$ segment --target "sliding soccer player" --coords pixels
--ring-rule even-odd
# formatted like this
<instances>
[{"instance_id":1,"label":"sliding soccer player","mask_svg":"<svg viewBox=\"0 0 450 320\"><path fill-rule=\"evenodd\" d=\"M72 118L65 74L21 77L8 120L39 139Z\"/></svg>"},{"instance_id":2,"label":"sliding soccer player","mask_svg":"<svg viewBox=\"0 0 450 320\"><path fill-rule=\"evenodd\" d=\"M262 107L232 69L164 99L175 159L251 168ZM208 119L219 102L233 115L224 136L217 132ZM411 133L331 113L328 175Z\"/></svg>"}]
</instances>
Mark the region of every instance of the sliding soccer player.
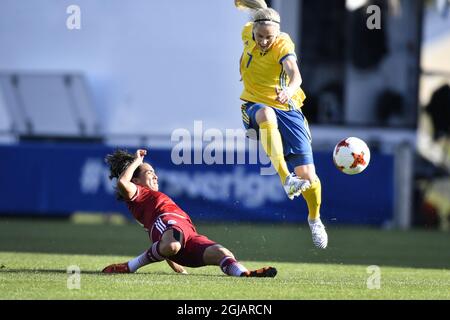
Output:
<instances>
[{"instance_id":1,"label":"sliding soccer player","mask_svg":"<svg viewBox=\"0 0 450 320\"><path fill-rule=\"evenodd\" d=\"M148 232L149 236L153 243L150 248L137 257L128 262L110 265L102 270L106 273L131 273L148 264L166 260L176 272L186 273L184 266L195 268L210 265L218 265L224 273L230 276L253 277L274 277L278 271L272 266L250 271L237 261L232 253L221 245L198 233L188 214L181 209L171 198L159 191L158 178L152 166L143 160L148 151L139 148L135 155L119 150L106 156L106 161L110 167L110 178L117 178L117 198L126 202L128 208L135 218Z\"/></svg>"}]
</instances>

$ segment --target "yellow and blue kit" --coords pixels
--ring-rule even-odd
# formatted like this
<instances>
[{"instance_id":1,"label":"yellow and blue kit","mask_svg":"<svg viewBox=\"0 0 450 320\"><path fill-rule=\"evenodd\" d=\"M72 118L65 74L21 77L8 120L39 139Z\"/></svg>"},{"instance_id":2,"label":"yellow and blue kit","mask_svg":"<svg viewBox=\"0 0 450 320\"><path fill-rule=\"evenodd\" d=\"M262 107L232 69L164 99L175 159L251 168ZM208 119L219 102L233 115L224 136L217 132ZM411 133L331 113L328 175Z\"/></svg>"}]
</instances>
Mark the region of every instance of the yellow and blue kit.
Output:
<instances>
[{"instance_id":1,"label":"yellow and blue kit","mask_svg":"<svg viewBox=\"0 0 450 320\"><path fill-rule=\"evenodd\" d=\"M299 86L287 104L283 104L276 100L277 96L277 89L281 90L289 84L289 78L283 68L282 62L289 56L296 57L294 44L288 34L281 32L268 51L262 52L258 47L253 36L253 23L249 22L243 27L242 36L244 48L240 65L241 76L244 84L244 89L240 98L245 102L242 106L242 119L247 130L252 128L259 132L259 127L255 118L256 112L260 109L267 106L272 107L277 116L278 128L282 138L284 155L287 163L292 167L314 163L311 145L311 136L307 121L300 109L306 97L304 92Z\"/></svg>"}]
</instances>

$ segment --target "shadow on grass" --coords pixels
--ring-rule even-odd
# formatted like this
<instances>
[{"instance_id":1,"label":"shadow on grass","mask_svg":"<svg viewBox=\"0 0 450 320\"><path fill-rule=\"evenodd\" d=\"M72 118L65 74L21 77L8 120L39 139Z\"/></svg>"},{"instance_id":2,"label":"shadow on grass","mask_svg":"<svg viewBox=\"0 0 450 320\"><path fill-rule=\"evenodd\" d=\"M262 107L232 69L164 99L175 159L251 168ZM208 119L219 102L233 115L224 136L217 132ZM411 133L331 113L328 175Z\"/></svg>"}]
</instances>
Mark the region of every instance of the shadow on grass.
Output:
<instances>
[{"instance_id":1,"label":"shadow on grass","mask_svg":"<svg viewBox=\"0 0 450 320\"><path fill-rule=\"evenodd\" d=\"M313 248L309 227L305 225L231 224L197 224L197 231L231 250L239 260L258 261L348 264L450 269L450 233L431 231L389 231L366 228L351 228L334 225L328 226L329 246L325 251ZM136 256L148 248L150 244L147 234L137 224L115 225L90 225L72 224L66 221L20 220L11 220L0 219L0 252L32 252L68 254Z\"/></svg>"},{"instance_id":2,"label":"shadow on grass","mask_svg":"<svg viewBox=\"0 0 450 320\"><path fill-rule=\"evenodd\" d=\"M129 273L121 274L107 274L100 271L86 270L87 271L81 270L81 275L87 275L85 274L94 275L98 275L106 277L113 277L123 275L134 277L145 276L149 275L174 277L172 276L186 277L209 278L213 278L222 277L227 278L228 276L224 274L218 273L217 275L207 274L201 274L197 273L193 274L183 275L175 273L157 271L153 272L150 271L146 272ZM6 267L0 269L0 274L4 273L7 274L56 274L60 274L69 275L74 273L72 273L62 269L10 269Z\"/></svg>"},{"instance_id":3,"label":"shadow on grass","mask_svg":"<svg viewBox=\"0 0 450 320\"><path fill-rule=\"evenodd\" d=\"M0 274L5 273L15 273L22 274L26 273L33 274L72 274L66 270L58 269L14 269L2 268L4 269L0 269ZM84 274L92 274L108 276L108 274L105 274L100 271L95 271L90 270L86 271L82 271L81 273Z\"/></svg>"}]
</instances>

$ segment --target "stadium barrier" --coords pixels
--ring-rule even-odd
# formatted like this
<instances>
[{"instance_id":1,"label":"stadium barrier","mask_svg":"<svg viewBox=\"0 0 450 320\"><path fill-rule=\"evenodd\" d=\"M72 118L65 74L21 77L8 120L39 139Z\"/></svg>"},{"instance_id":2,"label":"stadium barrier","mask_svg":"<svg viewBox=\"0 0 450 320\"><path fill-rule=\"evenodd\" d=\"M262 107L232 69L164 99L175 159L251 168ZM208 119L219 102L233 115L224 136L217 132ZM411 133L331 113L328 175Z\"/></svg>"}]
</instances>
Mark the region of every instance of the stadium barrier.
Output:
<instances>
[{"instance_id":1,"label":"stadium barrier","mask_svg":"<svg viewBox=\"0 0 450 320\"><path fill-rule=\"evenodd\" d=\"M119 212L131 218L125 204L116 200L114 194L114 183L108 179L109 171L103 159L113 148L100 144L62 143L22 143L17 145L0 146L0 166L2 170L0 182L0 214L57 216L70 214L76 211L98 212L100 213ZM168 195L196 221L285 222L306 222L307 212L306 202L302 199L288 200L281 186L277 175L260 175L261 164L184 164L176 165L171 162L171 149L152 149L147 159L155 168L159 178L160 190ZM324 221L340 224L365 224L381 226L392 223L394 207L394 156L379 154L374 151L368 168L361 174L353 176L344 175L334 167L331 152L315 152L315 160L317 171L321 179L323 192L321 213Z\"/></svg>"}]
</instances>

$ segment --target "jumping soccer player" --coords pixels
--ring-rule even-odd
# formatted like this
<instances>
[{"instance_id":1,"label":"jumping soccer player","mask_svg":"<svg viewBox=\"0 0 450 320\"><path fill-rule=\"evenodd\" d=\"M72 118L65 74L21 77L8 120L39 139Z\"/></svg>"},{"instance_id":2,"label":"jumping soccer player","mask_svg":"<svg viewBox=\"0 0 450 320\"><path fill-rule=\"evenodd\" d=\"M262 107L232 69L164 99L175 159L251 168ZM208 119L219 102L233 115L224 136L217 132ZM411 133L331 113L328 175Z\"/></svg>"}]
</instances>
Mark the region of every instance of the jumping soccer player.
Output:
<instances>
[{"instance_id":1,"label":"jumping soccer player","mask_svg":"<svg viewBox=\"0 0 450 320\"><path fill-rule=\"evenodd\" d=\"M209 265L218 265L224 273L230 276L257 277L275 277L277 270L272 267L266 267L256 270L250 271L237 261L232 253L227 249L203 235L198 234L189 216L175 204L173 200L163 193L158 191L158 178L152 166L143 160L148 151L140 149L134 155L122 150L118 150L112 154L107 155L105 161L110 165L110 179L117 178L117 197L127 203L128 208L135 218L148 232L153 243L151 247L139 256L127 262L110 265L103 269L103 273L131 273L148 264L166 260L175 272L186 273L183 266L192 267L199 267Z\"/></svg>"},{"instance_id":2,"label":"jumping soccer player","mask_svg":"<svg viewBox=\"0 0 450 320\"><path fill-rule=\"evenodd\" d=\"M288 34L280 32L280 15L273 9L268 7L264 0L235 0L235 7L252 10L252 21L245 25L242 32L242 39L245 47L240 60L240 72L244 87L240 98L245 102L241 108L244 125L247 130L251 129L255 130L260 141L273 166L278 173L285 191L291 200L296 196L302 194L307 203L309 213L308 220L314 245L323 249L327 247L328 237L320 218L321 192L321 184L315 170L311 142L311 136L307 121L301 110L306 95L300 87L302 80L298 66L295 51L295 46ZM295 175L289 171L288 164L294 169Z\"/></svg>"}]
</instances>

